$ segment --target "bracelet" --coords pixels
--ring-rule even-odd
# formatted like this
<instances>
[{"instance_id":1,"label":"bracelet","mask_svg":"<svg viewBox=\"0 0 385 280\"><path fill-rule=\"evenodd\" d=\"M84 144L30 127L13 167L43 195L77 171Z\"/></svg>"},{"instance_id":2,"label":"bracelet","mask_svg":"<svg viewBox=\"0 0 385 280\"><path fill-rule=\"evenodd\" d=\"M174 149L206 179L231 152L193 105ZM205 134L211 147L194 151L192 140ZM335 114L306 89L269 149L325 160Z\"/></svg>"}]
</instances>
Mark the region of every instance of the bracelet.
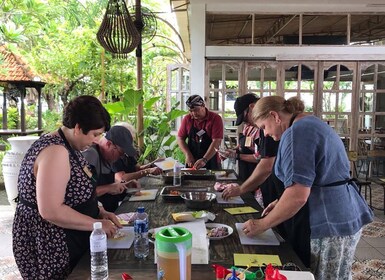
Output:
<instances>
[{"instance_id":1,"label":"bracelet","mask_svg":"<svg viewBox=\"0 0 385 280\"><path fill-rule=\"evenodd\" d=\"M208 161L207 158L203 157L202 159L205 163L206 165Z\"/></svg>"}]
</instances>

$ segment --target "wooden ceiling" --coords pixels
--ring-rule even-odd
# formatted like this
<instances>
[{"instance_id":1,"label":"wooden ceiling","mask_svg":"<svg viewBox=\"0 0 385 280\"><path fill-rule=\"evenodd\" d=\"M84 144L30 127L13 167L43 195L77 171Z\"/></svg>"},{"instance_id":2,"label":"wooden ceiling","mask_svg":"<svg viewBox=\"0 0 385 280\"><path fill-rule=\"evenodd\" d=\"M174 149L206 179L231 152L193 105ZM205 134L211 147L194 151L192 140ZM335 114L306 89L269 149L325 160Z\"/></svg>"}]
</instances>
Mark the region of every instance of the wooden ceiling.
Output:
<instances>
[{"instance_id":1,"label":"wooden ceiling","mask_svg":"<svg viewBox=\"0 0 385 280\"><path fill-rule=\"evenodd\" d=\"M298 37L302 28L302 44L321 44L337 45L342 44L372 44L385 39L385 14L357 14L349 16L346 14L340 15L304 14L302 17L302 26L300 23L300 15L273 15L223 14L207 13L206 18L206 45L230 45L259 44L265 45L268 44L298 44ZM350 29L350 37L347 35Z\"/></svg>"}]
</instances>

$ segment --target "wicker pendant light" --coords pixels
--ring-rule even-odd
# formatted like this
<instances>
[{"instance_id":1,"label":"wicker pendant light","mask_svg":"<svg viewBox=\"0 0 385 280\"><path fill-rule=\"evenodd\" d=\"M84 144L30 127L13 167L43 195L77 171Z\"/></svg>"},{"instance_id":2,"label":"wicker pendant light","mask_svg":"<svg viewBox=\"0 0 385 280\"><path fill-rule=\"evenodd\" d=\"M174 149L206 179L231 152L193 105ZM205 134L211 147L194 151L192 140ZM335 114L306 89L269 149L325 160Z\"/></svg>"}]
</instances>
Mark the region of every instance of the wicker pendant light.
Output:
<instances>
[{"instance_id":1,"label":"wicker pendant light","mask_svg":"<svg viewBox=\"0 0 385 280\"><path fill-rule=\"evenodd\" d=\"M127 58L127 54L131 52L136 48L140 41L140 35L131 18L124 0L109 0L105 16L97 33L97 39L104 49L112 53L114 57L121 58Z\"/></svg>"}]
</instances>

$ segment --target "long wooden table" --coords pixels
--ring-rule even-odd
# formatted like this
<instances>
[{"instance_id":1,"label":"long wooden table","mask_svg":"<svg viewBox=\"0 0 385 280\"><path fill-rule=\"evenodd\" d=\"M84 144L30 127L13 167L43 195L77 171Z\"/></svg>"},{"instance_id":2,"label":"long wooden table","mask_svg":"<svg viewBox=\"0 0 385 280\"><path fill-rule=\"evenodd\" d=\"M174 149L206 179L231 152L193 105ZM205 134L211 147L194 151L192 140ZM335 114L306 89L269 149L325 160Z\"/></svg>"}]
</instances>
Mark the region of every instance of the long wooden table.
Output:
<instances>
[{"instance_id":1,"label":"long wooden table","mask_svg":"<svg viewBox=\"0 0 385 280\"><path fill-rule=\"evenodd\" d=\"M216 279L211 264L218 264L230 268L233 264L233 254L238 253L261 254L270 254L279 255L282 264L289 263L294 263L302 269L306 269L288 243L283 242L280 246L267 246L241 245L238 234L235 228L235 223L244 222L251 218L259 218L261 212L253 214L232 215L223 210L223 208L240 206L232 204L219 204L214 202L212 206L208 211L218 214L214 222L226 224L234 228L233 235L221 240L210 241L209 254L210 252L210 260L208 265L192 265L192 280L196 280ZM132 245L130 249L112 249L108 250L109 271L109 279L122 279L121 275L124 271L136 279L157 279L156 274L156 264L154 264L154 248L150 242L150 253L147 259L143 260L135 259ZM116 214L131 212L135 212L138 206L144 206L149 216L149 227L154 228L171 224L176 224L172 218L171 213L178 212L191 211L185 205L183 201L179 202L166 202L159 194L155 201L147 201L131 202L124 200L117 210ZM90 279L90 257L87 253L79 263L68 279ZM195 188L199 188L206 187L213 190L214 180L189 180L182 182L182 187ZM142 187L147 188L159 188L158 194L165 185L161 178L146 177L141 179ZM260 210L262 209L251 194L243 195L242 197L246 204ZM178 225L182 226L183 222Z\"/></svg>"}]
</instances>

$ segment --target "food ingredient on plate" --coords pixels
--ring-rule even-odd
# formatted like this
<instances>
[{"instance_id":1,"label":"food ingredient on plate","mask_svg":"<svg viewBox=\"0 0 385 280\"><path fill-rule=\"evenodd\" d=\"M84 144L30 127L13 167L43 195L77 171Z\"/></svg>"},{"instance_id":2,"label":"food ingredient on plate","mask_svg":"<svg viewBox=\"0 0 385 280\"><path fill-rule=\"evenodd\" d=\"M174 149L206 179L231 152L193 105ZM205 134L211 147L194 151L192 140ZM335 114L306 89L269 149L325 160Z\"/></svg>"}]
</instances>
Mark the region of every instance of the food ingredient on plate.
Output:
<instances>
[{"instance_id":1,"label":"food ingredient on plate","mask_svg":"<svg viewBox=\"0 0 385 280\"><path fill-rule=\"evenodd\" d=\"M227 227L216 227L214 228L208 229L207 234L208 237L224 237L230 234Z\"/></svg>"},{"instance_id":2,"label":"food ingredient on plate","mask_svg":"<svg viewBox=\"0 0 385 280\"><path fill-rule=\"evenodd\" d=\"M115 240L124 238L126 235L126 233L122 231L118 230L112 238Z\"/></svg>"}]
</instances>

